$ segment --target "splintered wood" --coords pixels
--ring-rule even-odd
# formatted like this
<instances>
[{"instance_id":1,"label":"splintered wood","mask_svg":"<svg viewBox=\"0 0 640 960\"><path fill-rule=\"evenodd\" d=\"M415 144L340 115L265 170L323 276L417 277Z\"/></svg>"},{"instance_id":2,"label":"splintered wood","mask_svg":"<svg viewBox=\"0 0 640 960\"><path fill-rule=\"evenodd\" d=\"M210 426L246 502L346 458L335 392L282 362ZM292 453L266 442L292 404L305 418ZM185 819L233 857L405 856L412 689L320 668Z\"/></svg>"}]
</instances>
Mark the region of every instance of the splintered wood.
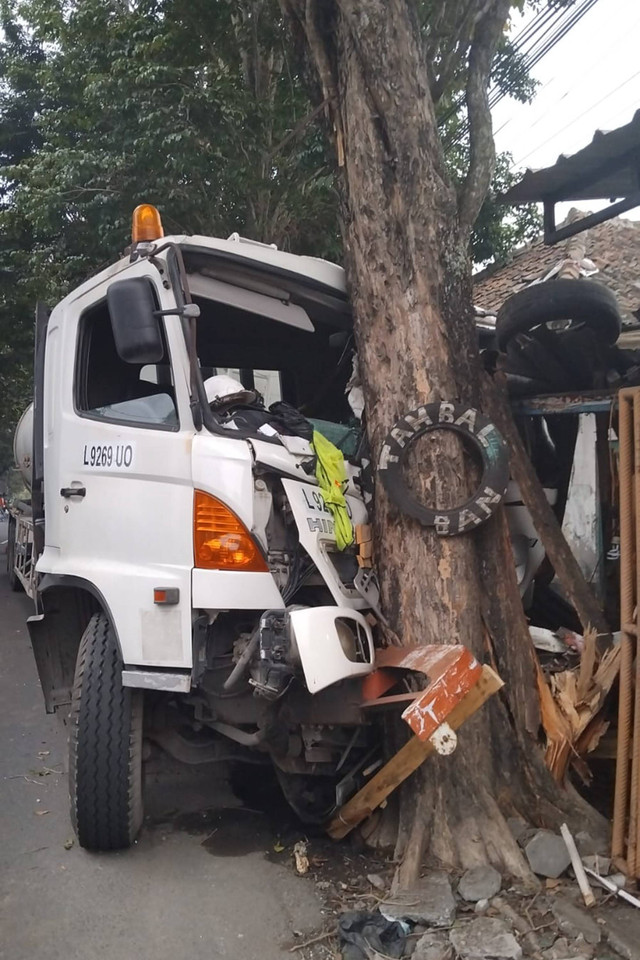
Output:
<instances>
[{"instance_id":1,"label":"splintered wood","mask_svg":"<svg viewBox=\"0 0 640 960\"><path fill-rule=\"evenodd\" d=\"M615 646L607 650L597 666L595 656L596 632L590 632L586 634L580 667L552 675L548 685L538 665L538 689L540 697L542 722L547 738L546 763L555 778L560 781L564 779L570 762L578 763L580 757L593 751L609 725L599 714L619 670L620 648Z\"/></svg>"}]
</instances>

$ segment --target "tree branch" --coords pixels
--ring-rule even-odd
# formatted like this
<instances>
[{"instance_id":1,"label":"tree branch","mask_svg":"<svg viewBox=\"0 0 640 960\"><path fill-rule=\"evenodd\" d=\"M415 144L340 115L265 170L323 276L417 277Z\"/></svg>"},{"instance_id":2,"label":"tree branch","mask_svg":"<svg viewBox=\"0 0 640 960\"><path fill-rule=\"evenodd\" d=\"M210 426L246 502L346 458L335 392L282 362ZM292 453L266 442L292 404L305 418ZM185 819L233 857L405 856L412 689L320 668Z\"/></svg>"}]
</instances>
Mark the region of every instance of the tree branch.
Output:
<instances>
[{"instance_id":1,"label":"tree branch","mask_svg":"<svg viewBox=\"0 0 640 960\"><path fill-rule=\"evenodd\" d=\"M459 65L469 43L478 14L476 0L468 0L467 4L461 7L456 2L456 10L460 15L447 45L447 49L441 48L438 66L433 68L435 79L431 89L434 105L438 103L452 79L456 69ZM442 37L446 45L447 37ZM428 57L428 65L432 59Z\"/></svg>"},{"instance_id":2,"label":"tree branch","mask_svg":"<svg viewBox=\"0 0 640 960\"><path fill-rule=\"evenodd\" d=\"M303 37L311 54L315 68L315 73L320 85L321 96L315 98L318 103L322 99L329 112L334 133L338 164L342 167L344 152L344 135L339 111L336 107L337 101L336 81L328 49L328 40L319 26L322 17L327 20L331 13L336 14L335 6L326 0L279 0L281 10L289 22L293 33L299 44Z\"/></svg>"},{"instance_id":3,"label":"tree branch","mask_svg":"<svg viewBox=\"0 0 640 960\"><path fill-rule=\"evenodd\" d=\"M297 123L285 136L280 142L269 151L268 158L270 160L280 152L287 144L301 135L306 129L311 124L330 102L330 98L327 97L320 103L308 114L300 120Z\"/></svg>"},{"instance_id":4,"label":"tree branch","mask_svg":"<svg viewBox=\"0 0 640 960\"><path fill-rule=\"evenodd\" d=\"M469 124L470 152L469 168L458 198L459 221L461 233L469 235L487 193L495 163L495 149L488 95L488 86L492 61L509 12L510 0L495 0L485 6L485 11L476 23L470 47L466 98Z\"/></svg>"}]
</instances>

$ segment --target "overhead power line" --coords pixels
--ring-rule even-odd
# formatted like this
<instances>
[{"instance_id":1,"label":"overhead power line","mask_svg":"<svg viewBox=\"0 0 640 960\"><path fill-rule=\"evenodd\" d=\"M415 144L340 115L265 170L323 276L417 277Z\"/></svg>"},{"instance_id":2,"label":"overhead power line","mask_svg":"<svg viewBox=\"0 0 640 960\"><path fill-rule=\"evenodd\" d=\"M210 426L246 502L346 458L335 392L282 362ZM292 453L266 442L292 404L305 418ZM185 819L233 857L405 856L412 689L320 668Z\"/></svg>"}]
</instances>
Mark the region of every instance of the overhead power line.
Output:
<instances>
[{"instance_id":1,"label":"overhead power line","mask_svg":"<svg viewBox=\"0 0 640 960\"><path fill-rule=\"evenodd\" d=\"M536 15L526 28L514 37L512 44L514 52L521 56L523 69L529 71L594 7L598 0L580 0L571 7L559 6L550 6ZM504 87L493 86L489 92L489 104L492 108L515 89L517 81L514 79L513 83ZM445 142L445 150L449 149L464 140L469 128L468 121L464 121L449 142ZM465 99L463 94L452 106L439 123L444 124L464 105Z\"/></svg>"},{"instance_id":2,"label":"overhead power line","mask_svg":"<svg viewBox=\"0 0 640 960\"><path fill-rule=\"evenodd\" d=\"M570 121L540 144L517 161L516 160L510 169L513 169L521 164L539 149L545 146L584 117L590 113L638 76L640 76L640 69L616 86L596 102Z\"/></svg>"}]
</instances>

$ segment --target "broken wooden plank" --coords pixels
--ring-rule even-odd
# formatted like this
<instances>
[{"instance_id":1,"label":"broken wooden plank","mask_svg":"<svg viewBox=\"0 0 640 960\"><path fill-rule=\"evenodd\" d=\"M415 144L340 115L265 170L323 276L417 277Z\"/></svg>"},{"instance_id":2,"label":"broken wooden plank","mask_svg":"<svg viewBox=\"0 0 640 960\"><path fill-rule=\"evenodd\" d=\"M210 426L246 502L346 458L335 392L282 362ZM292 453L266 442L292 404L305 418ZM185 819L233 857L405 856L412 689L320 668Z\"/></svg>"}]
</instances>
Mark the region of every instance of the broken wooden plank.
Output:
<instances>
[{"instance_id":1,"label":"broken wooden plank","mask_svg":"<svg viewBox=\"0 0 640 960\"><path fill-rule=\"evenodd\" d=\"M416 736L423 741L428 741L441 724L446 721L451 711L455 706L478 681L482 673L482 666L465 647L456 647L460 652L458 659L440 676L436 678L429 676L429 682L426 688L415 696L413 702L408 705L402 714L402 718L411 728Z\"/></svg>"},{"instance_id":2,"label":"broken wooden plank","mask_svg":"<svg viewBox=\"0 0 640 960\"><path fill-rule=\"evenodd\" d=\"M373 555L373 545L372 541L364 541L359 544L359 556L366 560L372 559Z\"/></svg>"},{"instance_id":3,"label":"broken wooden plank","mask_svg":"<svg viewBox=\"0 0 640 960\"><path fill-rule=\"evenodd\" d=\"M436 750L430 741L421 741L414 735L334 816L326 828L329 835L334 839L341 839L368 816L406 779ZM453 708L445 720L453 730L457 729L471 716L495 693L503 686L503 682L491 668L485 665L477 682Z\"/></svg>"},{"instance_id":4,"label":"broken wooden plank","mask_svg":"<svg viewBox=\"0 0 640 960\"><path fill-rule=\"evenodd\" d=\"M355 536L356 544L362 544L360 543L371 541L373 537L373 529L371 524L355 524Z\"/></svg>"},{"instance_id":5,"label":"broken wooden plank","mask_svg":"<svg viewBox=\"0 0 640 960\"><path fill-rule=\"evenodd\" d=\"M559 523L546 497L544 490L526 450L512 414L506 394L494 388L486 390L490 405L490 415L505 440L510 453L511 473L519 487L522 500L530 512L532 521L552 565L569 601L575 609L585 632L591 627L600 635L609 639L611 632L602 610L589 585L563 534ZM601 643L602 650L607 645Z\"/></svg>"},{"instance_id":6,"label":"broken wooden plank","mask_svg":"<svg viewBox=\"0 0 640 960\"><path fill-rule=\"evenodd\" d=\"M590 630L585 635L583 648L579 668L576 692L578 703L584 701L591 685L596 664L596 638L594 630Z\"/></svg>"}]
</instances>

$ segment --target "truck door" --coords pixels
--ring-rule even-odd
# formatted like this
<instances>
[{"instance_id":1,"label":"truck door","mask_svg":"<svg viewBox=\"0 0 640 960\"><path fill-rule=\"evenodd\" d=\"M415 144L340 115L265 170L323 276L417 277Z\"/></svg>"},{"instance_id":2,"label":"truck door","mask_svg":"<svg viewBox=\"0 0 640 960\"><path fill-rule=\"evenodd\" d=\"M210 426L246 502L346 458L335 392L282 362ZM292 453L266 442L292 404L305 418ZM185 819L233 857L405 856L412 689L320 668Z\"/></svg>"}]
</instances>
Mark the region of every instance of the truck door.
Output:
<instances>
[{"instance_id":1,"label":"truck door","mask_svg":"<svg viewBox=\"0 0 640 960\"><path fill-rule=\"evenodd\" d=\"M163 318L164 352L160 362L145 366L123 362L116 350L106 298L108 279L89 289L80 287L79 296L67 298L53 311L48 324L45 360L44 405L45 546L37 571L85 581L101 597L116 629L125 665L191 667L191 599L192 541L191 424L184 364L187 358L177 316ZM173 293L163 287L157 270L145 260L126 268L124 276L149 276L159 309L174 308ZM171 604L159 604L155 590L171 590Z\"/></svg>"}]
</instances>

